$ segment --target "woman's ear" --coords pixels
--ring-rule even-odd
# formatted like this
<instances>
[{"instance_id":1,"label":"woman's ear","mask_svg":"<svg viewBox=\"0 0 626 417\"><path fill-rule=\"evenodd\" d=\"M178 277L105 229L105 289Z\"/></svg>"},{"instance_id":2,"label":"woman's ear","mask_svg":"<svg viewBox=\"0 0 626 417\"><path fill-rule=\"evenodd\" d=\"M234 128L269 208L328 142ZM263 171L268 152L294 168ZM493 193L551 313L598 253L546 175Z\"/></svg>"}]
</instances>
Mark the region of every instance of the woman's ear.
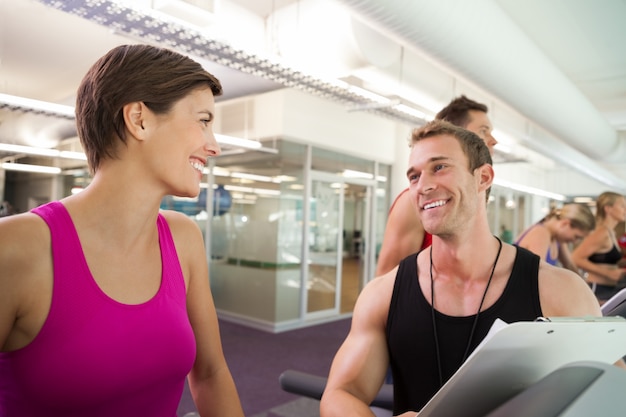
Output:
<instances>
[{"instance_id":1,"label":"woman's ear","mask_svg":"<svg viewBox=\"0 0 626 417\"><path fill-rule=\"evenodd\" d=\"M145 125L145 118L148 110L142 102L131 102L123 106L123 116L126 128L130 135L136 139L143 140L146 134Z\"/></svg>"}]
</instances>

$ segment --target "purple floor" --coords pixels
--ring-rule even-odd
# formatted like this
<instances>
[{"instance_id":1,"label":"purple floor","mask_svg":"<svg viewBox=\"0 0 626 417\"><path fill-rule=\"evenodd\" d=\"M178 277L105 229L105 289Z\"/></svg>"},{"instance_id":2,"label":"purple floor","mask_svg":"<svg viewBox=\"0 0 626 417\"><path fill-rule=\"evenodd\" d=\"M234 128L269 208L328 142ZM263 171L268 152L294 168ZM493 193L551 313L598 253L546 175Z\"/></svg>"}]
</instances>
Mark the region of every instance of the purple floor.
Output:
<instances>
[{"instance_id":1,"label":"purple floor","mask_svg":"<svg viewBox=\"0 0 626 417\"><path fill-rule=\"evenodd\" d=\"M347 334L350 324L350 318L333 322L296 330L274 334L223 321L220 321L222 342L225 355L237 387L245 415L250 416L260 414L280 405L298 400L298 396L282 391L278 381L280 374L288 368L321 376L327 376L334 355ZM195 406L186 387L177 414L182 417L187 413L195 411Z\"/></svg>"}]
</instances>

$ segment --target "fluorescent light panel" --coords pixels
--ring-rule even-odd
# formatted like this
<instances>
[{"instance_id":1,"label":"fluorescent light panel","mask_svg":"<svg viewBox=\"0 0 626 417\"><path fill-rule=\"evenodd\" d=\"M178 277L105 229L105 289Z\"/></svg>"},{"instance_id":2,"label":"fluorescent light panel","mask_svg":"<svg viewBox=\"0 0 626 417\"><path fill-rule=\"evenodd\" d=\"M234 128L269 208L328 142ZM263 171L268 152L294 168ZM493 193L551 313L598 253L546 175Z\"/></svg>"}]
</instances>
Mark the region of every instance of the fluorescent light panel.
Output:
<instances>
[{"instance_id":1,"label":"fluorescent light panel","mask_svg":"<svg viewBox=\"0 0 626 417\"><path fill-rule=\"evenodd\" d=\"M85 160L87 159L84 153L80 152L70 151L63 151L55 149L32 147L19 145L7 144L0 143L0 151L11 152L22 154L42 156L51 157L56 157L68 159Z\"/></svg>"},{"instance_id":2,"label":"fluorescent light panel","mask_svg":"<svg viewBox=\"0 0 626 417\"><path fill-rule=\"evenodd\" d=\"M514 190L544 197L560 201L565 201L567 197L563 195L532 187L514 183L504 180L498 179L494 179L493 184Z\"/></svg>"},{"instance_id":3,"label":"fluorescent light panel","mask_svg":"<svg viewBox=\"0 0 626 417\"><path fill-rule=\"evenodd\" d=\"M371 179L375 178L373 174L364 172L347 169L345 169L340 175L347 178L354 178ZM377 175L376 180L382 182L386 182L387 178L384 176L378 176Z\"/></svg>"},{"instance_id":4,"label":"fluorescent light panel","mask_svg":"<svg viewBox=\"0 0 626 417\"><path fill-rule=\"evenodd\" d=\"M35 165L5 162L0 164L0 167L6 170L18 171L27 172L38 173L51 174L56 175L61 173L61 168L55 167Z\"/></svg>"},{"instance_id":5,"label":"fluorescent light panel","mask_svg":"<svg viewBox=\"0 0 626 417\"><path fill-rule=\"evenodd\" d=\"M404 104L400 104L393 106L393 110L394 109L409 116L414 117L418 119L426 120L427 117L426 114L414 108L408 106Z\"/></svg>"},{"instance_id":6,"label":"fluorescent light panel","mask_svg":"<svg viewBox=\"0 0 626 417\"><path fill-rule=\"evenodd\" d=\"M16 96L5 94L0 94L0 104L30 112L40 112L48 114L60 116L66 118L75 118L74 108L75 107L42 101Z\"/></svg>"},{"instance_id":7,"label":"fluorescent light panel","mask_svg":"<svg viewBox=\"0 0 626 417\"><path fill-rule=\"evenodd\" d=\"M219 134L215 134L215 137L218 143L228 145L240 147L250 149L259 149L263 146L260 142L252 140L234 137L226 135Z\"/></svg>"},{"instance_id":8,"label":"fluorescent light panel","mask_svg":"<svg viewBox=\"0 0 626 417\"><path fill-rule=\"evenodd\" d=\"M264 176L260 175L252 174L238 172L234 172L230 174L231 178L233 178L246 179L255 181L266 182L275 182L272 177Z\"/></svg>"},{"instance_id":9,"label":"fluorescent light panel","mask_svg":"<svg viewBox=\"0 0 626 417\"><path fill-rule=\"evenodd\" d=\"M229 185L225 185L225 190L232 191L244 193L251 193L261 195L280 195L280 191L278 190L262 189L249 187L245 187Z\"/></svg>"}]
</instances>

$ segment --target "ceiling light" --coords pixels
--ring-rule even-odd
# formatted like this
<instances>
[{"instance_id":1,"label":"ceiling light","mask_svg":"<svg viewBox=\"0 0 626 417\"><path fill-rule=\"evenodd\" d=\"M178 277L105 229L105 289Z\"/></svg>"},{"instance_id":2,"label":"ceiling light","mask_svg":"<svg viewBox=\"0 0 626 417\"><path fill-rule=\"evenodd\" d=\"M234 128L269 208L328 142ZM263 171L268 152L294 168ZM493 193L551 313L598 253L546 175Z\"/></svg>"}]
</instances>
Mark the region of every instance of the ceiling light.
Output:
<instances>
[{"instance_id":1,"label":"ceiling light","mask_svg":"<svg viewBox=\"0 0 626 417\"><path fill-rule=\"evenodd\" d=\"M37 173L52 174L57 175L61 173L61 168L55 167L35 165L4 162L0 164L1 168L6 170L28 172Z\"/></svg>"},{"instance_id":2,"label":"ceiling light","mask_svg":"<svg viewBox=\"0 0 626 417\"><path fill-rule=\"evenodd\" d=\"M55 149L43 148L9 144L0 143L0 151L16 153L17 154L22 154L62 158L66 159L87 160L86 156L83 152L67 151L63 151Z\"/></svg>"},{"instance_id":3,"label":"ceiling light","mask_svg":"<svg viewBox=\"0 0 626 417\"><path fill-rule=\"evenodd\" d=\"M19 145L7 144L0 143L0 151L10 152L20 154L43 156L53 157L58 156L59 152L58 150L46 148L39 148Z\"/></svg>"},{"instance_id":4,"label":"ceiling light","mask_svg":"<svg viewBox=\"0 0 626 417\"><path fill-rule=\"evenodd\" d=\"M350 92L354 94L375 102L382 105L388 105L393 104L392 100L378 94L371 92L360 87L348 84L349 83L345 83L344 89L345 88Z\"/></svg>"},{"instance_id":5,"label":"ceiling light","mask_svg":"<svg viewBox=\"0 0 626 417\"><path fill-rule=\"evenodd\" d=\"M426 120L427 117L425 113L414 108L408 106L404 104L400 104L393 106L393 110L394 109L400 112L416 118L422 120Z\"/></svg>"},{"instance_id":6,"label":"ceiling light","mask_svg":"<svg viewBox=\"0 0 626 417\"><path fill-rule=\"evenodd\" d=\"M274 176L273 182L293 182L297 180L297 177L286 175L279 175L275 177Z\"/></svg>"},{"instance_id":7,"label":"ceiling light","mask_svg":"<svg viewBox=\"0 0 626 417\"><path fill-rule=\"evenodd\" d=\"M0 108L7 107L11 109L34 113L40 113L64 118L73 119L75 116L74 107L21 97L4 94L0 94Z\"/></svg>"},{"instance_id":8,"label":"ceiling light","mask_svg":"<svg viewBox=\"0 0 626 417\"><path fill-rule=\"evenodd\" d=\"M347 169L345 169L342 173L341 175L347 178L355 178L372 179L374 178L373 174Z\"/></svg>"},{"instance_id":9,"label":"ceiling light","mask_svg":"<svg viewBox=\"0 0 626 417\"><path fill-rule=\"evenodd\" d=\"M255 204L255 200L241 199L234 199L233 197L233 203L236 204L246 204L250 205Z\"/></svg>"},{"instance_id":10,"label":"ceiling light","mask_svg":"<svg viewBox=\"0 0 626 417\"><path fill-rule=\"evenodd\" d=\"M230 175L230 171L226 169L222 168L218 166L214 166L212 170L212 174L216 176L220 176L229 177ZM208 167L205 173L209 173Z\"/></svg>"},{"instance_id":11,"label":"ceiling light","mask_svg":"<svg viewBox=\"0 0 626 417\"><path fill-rule=\"evenodd\" d=\"M265 196L277 196L281 194L282 193L278 190L266 189L258 188L253 188L253 193L258 195Z\"/></svg>"},{"instance_id":12,"label":"ceiling light","mask_svg":"<svg viewBox=\"0 0 626 417\"><path fill-rule=\"evenodd\" d=\"M273 181L272 177L253 174L243 173L238 172L234 172L230 174L232 178L248 179L249 180L265 182L273 182Z\"/></svg>"},{"instance_id":13,"label":"ceiling light","mask_svg":"<svg viewBox=\"0 0 626 417\"><path fill-rule=\"evenodd\" d=\"M280 191L278 190L262 189L258 188L246 187L231 185L225 185L224 188L229 191L232 191L244 193L252 193L260 195L280 195Z\"/></svg>"},{"instance_id":14,"label":"ceiling light","mask_svg":"<svg viewBox=\"0 0 626 417\"><path fill-rule=\"evenodd\" d=\"M263 146L260 142L252 140L239 138L220 134L215 134L215 137L218 143L228 145L240 147L250 149L259 149Z\"/></svg>"},{"instance_id":15,"label":"ceiling light","mask_svg":"<svg viewBox=\"0 0 626 417\"><path fill-rule=\"evenodd\" d=\"M514 183L504 180L498 179L494 179L493 184L514 190L527 193L536 195L560 201L566 201L566 196L559 194L519 184Z\"/></svg>"},{"instance_id":16,"label":"ceiling light","mask_svg":"<svg viewBox=\"0 0 626 417\"><path fill-rule=\"evenodd\" d=\"M87 158L86 155L82 152L70 151L59 151L59 155L57 155L61 158L70 159L85 160L86 162Z\"/></svg>"}]
</instances>

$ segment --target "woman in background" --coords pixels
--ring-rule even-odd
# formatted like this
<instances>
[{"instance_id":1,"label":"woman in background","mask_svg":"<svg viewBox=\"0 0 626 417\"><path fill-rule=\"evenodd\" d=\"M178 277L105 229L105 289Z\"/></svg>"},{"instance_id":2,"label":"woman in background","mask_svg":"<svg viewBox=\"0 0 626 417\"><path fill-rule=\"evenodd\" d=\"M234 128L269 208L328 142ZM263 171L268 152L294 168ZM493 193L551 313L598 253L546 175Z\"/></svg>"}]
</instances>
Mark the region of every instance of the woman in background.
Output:
<instances>
[{"instance_id":1,"label":"woman in background","mask_svg":"<svg viewBox=\"0 0 626 417\"><path fill-rule=\"evenodd\" d=\"M622 253L615 234L615 227L626 219L626 199L623 195L612 192L604 192L597 198L596 207L596 229L585 238L572 254L572 258L576 265L587 273L587 281L601 303L605 302L623 288L626 277L626 270L617 266L622 258Z\"/></svg>"},{"instance_id":2,"label":"woman in background","mask_svg":"<svg viewBox=\"0 0 626 417\"><path fill-rule=\"evenodd\" d=\"M618 236L618 244L622 252L622 258L618 265L622 267L626 267L626 222L621 222L616 228L616 236Z\"/></svg>"},{"instance_id":3,"label":"woman in background","mask_svg":"<svg viewBox=\"0 0 626 417\"><path fill-rule=\"evenodd\" d=\"M587 236L594 228L595 224L593 213L585 204L569 203L560 208L555 208L544 218L524 231L516 240L514 244L529 250L551 265L560 265L577 273L580 271L572 260L568 244L572 243Z\"/></svg>"},{"instance_id":4,"label":"woman in background","mask_svg":"<svg viewBox=\"0 0 626 417\"><path fill-rule=\"evenodd\" d=\"M218 322L209 284L208 269L202 234L195 222L182 213L159 209L165 195L197 197L206 161L221 153L212 130L215 107L214 97L223 92L219 81L188 57L166 49L143 45L125 45L114 48L95 63L83 78L76 97L76 126L94 180L82 192L35 208L30 212L0 219L0 415L27 417L175 417L187 377L200 416L244 417L236 389L222 351Z\"/></svg>"}]
</instances>

